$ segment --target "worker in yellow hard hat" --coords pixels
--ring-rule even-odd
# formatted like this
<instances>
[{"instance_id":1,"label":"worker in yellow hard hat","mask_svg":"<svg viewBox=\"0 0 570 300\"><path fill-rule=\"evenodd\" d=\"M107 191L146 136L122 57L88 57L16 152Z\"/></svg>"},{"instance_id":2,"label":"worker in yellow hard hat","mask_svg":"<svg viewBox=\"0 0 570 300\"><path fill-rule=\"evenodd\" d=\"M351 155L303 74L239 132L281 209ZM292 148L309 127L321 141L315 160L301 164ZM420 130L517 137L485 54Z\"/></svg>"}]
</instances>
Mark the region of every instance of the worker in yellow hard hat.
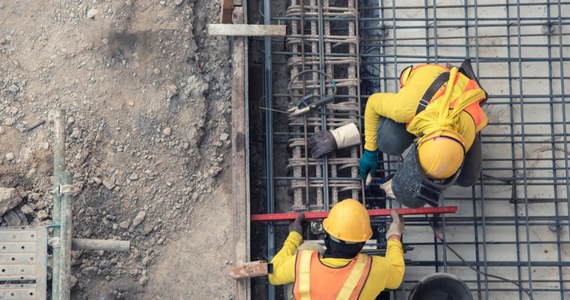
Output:
<instances>
[{"instance_id":1,"label":"worker in yellow hard hat","mask_svg":"<svg viewBox=\"0 0 570 300\"><path fill-rule=\"evenodd\" d=\"M353 199L346 199L333 206L328 216L323 222L323 226L326 233L324 238L326 250L322 250L303 242L301 223L303 219L303 214L299 214L295 221L289 225L290 232L284 243L283 247L272 259L273 271L269 276L270 283L275 285L290 284L286 290L286 298L291 299L376 299L377 295L386 288L394 289L399 287L403 279L405 269L401 239L404 229L404 221L395 211L391 211L393 220L386 235L388 242L385 257L362 254L361 251L366 241L372 237L372 231L368 211L361 203Z\"/></svg>"},{"instance_id":2,"label":"worker in yellow hard hat","mask_svg":"<svg viewBox=\"0 0 570 300\"><path fill-rule=\"evenodd\" d=\"M400 195L407 199L422 192L409 190L418 188L422 182L436 190L449 185L471 186L478 180L481 167L481 141L478 133L488 124L488 118L481 108L481 103L486 100L486 93L480 86L470 66L470 61L466 60L460 68L429 64L407 67L400 76L400 89L398 93L375 93L368 98L365 110L365 140L364 151L360 161L360 177L365 180L368 174L374 177L378 162L377 150L390 155L400 155L415 141L415 145L405 159L404 164L409 164L408 173L398 176L397 171L392 181L382 185L389 195L400 201L397 189L392 190L393 185L399 185Z\"/></svg>"}]
</instances>

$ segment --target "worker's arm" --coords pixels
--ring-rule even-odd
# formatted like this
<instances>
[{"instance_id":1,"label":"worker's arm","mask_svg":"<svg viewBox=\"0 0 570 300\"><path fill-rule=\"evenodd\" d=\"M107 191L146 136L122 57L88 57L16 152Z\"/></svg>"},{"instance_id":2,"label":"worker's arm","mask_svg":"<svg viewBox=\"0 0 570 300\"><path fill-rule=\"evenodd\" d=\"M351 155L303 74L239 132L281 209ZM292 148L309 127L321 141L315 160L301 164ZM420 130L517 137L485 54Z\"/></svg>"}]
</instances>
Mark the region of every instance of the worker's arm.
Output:
<instances>
[{"instance_id":1,"label":"worker's arm","mask_svg":"<svg viewBox=\"0 0 570 300\"><path fill-rule=\"evenodd\" d=\"M402 244L399 237L395 236L388 239L387 249L385 258L389 266L386 271L387 275L386 288L391 289L395 289L399 287L402 282L404 277L405 267Z\"/></svg>"},{"instance_id":2,"label":"worker's arm","mask_svg":"<svg viewBox=\"0 0 570 300\"><path fill-rule=\"evenodd\" d=\"M273 258L271 262L273 265L273 273L269 275L269 280L272 285L279 285L294 282L295 278L296 249L300 246L303 240L302 235L295 231L291 231L286 239L282 248Z\"/></svg>"},{"instance_id":3,"label":"worker's arm","mask_svg":"<svg viewBox=\"0 0 570 300\"><path fill-rule=\"evenodd\" d=\"M377 150L377 129L380 117L386 117L398 123L407 123L415 113L419 99L418 93L413 91L409 87L404 87L397 93L377 93L370 96L367 101L364 115L365 121L364 125L365 129L365 143L364 147L366 150L373 151Z\"/></svg>"},{"instance_id":4,"label":"worker's arm","mask_svg":"<svg viewBox=\"0 0 570 300\"><path fill-rule=\"evenodd\" d=\"M442 73L447 70L440 65L426 65L416 69L411 74L408 83L396 93L379 93L371 95L368 99L365 110L365 150L373 151L377 150L376 137L377 128L380 117L386 117L398 123L408 123L414 115L417 109L419 101L433 81Z\"/></svg>"},{"instance_id":5,"label":"worker's arm","mask_svg":"<svg viewBox=\"0 0 570 300\"><path fill-rule=\"evenodd\" d=\"M377 150L377 137L376 133L378 124L383 110L384 99L387 97L385 93L377 93L370 96L367 101L365 111L364 117L365 121L364 125L365 129L365 142L364 149L371 151Z\"/></svg>"}]
</instances>

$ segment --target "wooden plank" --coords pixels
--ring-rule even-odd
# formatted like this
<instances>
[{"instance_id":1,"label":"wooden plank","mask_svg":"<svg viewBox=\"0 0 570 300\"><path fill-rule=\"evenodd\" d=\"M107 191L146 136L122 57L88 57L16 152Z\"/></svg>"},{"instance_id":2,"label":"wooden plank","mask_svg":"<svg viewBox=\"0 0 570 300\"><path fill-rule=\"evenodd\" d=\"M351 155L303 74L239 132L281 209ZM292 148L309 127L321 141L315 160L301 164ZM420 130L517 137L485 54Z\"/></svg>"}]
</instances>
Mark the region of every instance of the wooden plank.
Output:
<instances>
[{"instance_id":1,"label":"wooden plank","mask_svg":"<svg viewBox=\"0 0 570 300\"><path fill-rule=\"evenodd\" d=\"M207 32L209 35L220 36L286 36L286 25L268 25L246 24L207 24Z\"/></svg>"},{"instance_id":2,"label":"wooden plank","mask_svg":"<svg viewBox=\"0 0 570 300\"><path fill-rule=\"evenodd\" d=\"M411 208L403 208L395 209L399 215L418 215L435 214L456 213L458 208L457 206L443 206L441 207L433 207ZM256 214L251 216L251 221L279 221L294 220L298 214L298 212L293 213L285 213L263 214ZM309 220L323 219L327 217L329 212L323 211L317 212L305 212L304 219ZM371 217L380 216L389 216L392 209L372 209L367 211Z\"/></svg>"},{"instance_id":3,"label":"wooden plank","mask_svg":"<svg viewBox=\"0 0 570 300\"><path fill-rule=\"evenodd\" d=\"M221 23L226 24L231 24L232 22L232 15L234 7L234 1L232 0L224 0L222 1L221 12Z\"/></svg>"},{"instance_id":4,"label":"wooden plank","mask_svg":"<svg viewBox=\"0 0 570 300\"><path fill-rule=\"evenodd\" d=\"M230 273L230 276L235 279L242 279L256 277L265 276L269 274L269 270L267 261L260 261L248 262L233 268Z\"/></svg>"},{"instance_id":5,"label":"wooden plank","mask_svg":"<svg viewBox=\"0 0 570 300\"><path fill-rule=\"evenodd\" d=\"M231 137L232 145L231 149L232 165L232 202L235 209L234 220L235 262L237 263L249 261L249 236L250 232L249 191L249 155L248 110L246 82L247 78L247 71L246 64L247 60L246 43L246 37L234 37L232 40L232 76L231 85L232 123ZM251 296L249 280L240 280L235 283L234 295L233 299L238 300L248 300ZM244 12L242 7L235 7L233 19L235 23L243 23L244 17Z\"/></svg>"}]
</instances>

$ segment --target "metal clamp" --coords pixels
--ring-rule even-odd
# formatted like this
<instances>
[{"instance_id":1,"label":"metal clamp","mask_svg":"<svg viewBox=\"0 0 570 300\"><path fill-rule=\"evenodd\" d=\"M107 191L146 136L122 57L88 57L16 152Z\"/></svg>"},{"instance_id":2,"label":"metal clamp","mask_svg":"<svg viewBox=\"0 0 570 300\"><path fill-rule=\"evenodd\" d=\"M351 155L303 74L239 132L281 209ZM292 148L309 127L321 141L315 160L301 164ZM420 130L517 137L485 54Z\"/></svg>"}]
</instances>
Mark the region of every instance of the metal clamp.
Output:
<instances>
[{"instance_id":1,"label":"metal clamp","mask_svg":"<svg viewBox=\"0 0 570 300\"><path fill-rule=\"evenodd\" d=\"M75 193L77 192L77 188L76 190L75 186L68 184L64 185L60 185L58 188L58 189L57 193L66 195L70 195Z\"/></svg>"}]
</instances>

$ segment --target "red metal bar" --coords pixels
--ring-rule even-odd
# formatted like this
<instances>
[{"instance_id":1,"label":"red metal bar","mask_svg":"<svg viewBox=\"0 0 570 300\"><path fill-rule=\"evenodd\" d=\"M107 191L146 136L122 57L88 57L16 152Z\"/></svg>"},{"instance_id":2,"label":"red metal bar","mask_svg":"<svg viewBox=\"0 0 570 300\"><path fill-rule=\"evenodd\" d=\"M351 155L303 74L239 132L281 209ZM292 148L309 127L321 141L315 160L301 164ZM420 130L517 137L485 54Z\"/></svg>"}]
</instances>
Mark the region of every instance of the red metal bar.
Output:
<instances>
[{"instance_id":1,"label":"red metal bar","mask_svg":"<svg viewBox=\"0 0 570 300\"><path fill-rule=\"evenodd\" d=\"M458 208L455 206L444 206L440 207L407 208L400 208L394 210L400 215L414 215L437 214L456 213ZM258 214L251 215L251 222L272 222L279 221L294 220L298 214L296 211L291 213ZM309 220L323 219L327 217L329 212L322 211L320 212L305 212L304 219ZM368 210L370 217L381 216L389 216L392 209L372 209Z\"/></svg>"}]
</instances>

